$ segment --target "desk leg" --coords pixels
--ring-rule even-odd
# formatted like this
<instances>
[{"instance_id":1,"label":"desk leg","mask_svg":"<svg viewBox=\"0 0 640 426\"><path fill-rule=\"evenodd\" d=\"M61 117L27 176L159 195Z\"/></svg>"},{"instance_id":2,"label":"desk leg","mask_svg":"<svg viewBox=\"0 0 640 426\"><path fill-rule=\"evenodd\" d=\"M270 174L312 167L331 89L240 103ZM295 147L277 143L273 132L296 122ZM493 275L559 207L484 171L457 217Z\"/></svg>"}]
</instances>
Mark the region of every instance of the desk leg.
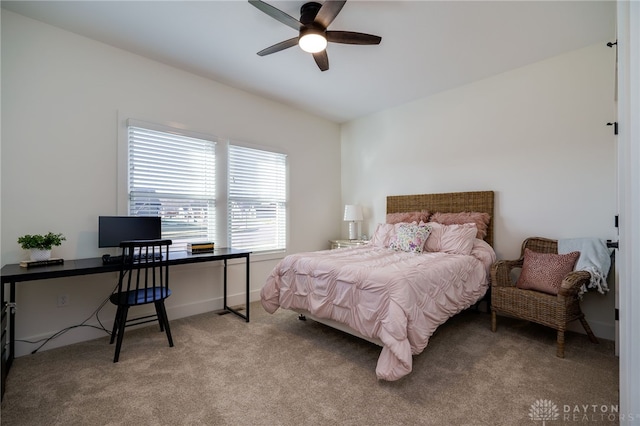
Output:
<instances>
[{"instance_id":1,"label":"desk leg","mask_svg":"<svg viewBox=\"0 0 640 426\"><path fill-rule=\"evenodd\" d=\"M224 310L228 311L237 315L249 322L249 318L250 280L250 274L249 276L250 268L250 263L249 254L247 254L246 259L246 315L243 314L229 307L227 304L227 259L224 259L224 291L223 300Z\"/></svg>"},{"instance_id":2,"label":"desk leg","mask_svg":"<svg viewBox=\"0 0 640 426\"><path fill-rule=\"evenodd\" d=\"M2 305L2 328L0 331L2 334L2 342L0 366L1 385L0 398L3 398L6 387L6 379L15 355L15 301L16 297L15 292L15 282L9 283L10 288L9 297L9 301L5 301L5 283L1 283L1 289L0 302Z\"/></svg>"},{"instance_id":3,"label":"desk leg","mask_svg":"<svg viewBox=\"0 0 640 426\"><path fill-rule=\"evenodd\" d=\"M9 334L10 332L9 341L9 352L7 362L7 372L8 372L12 364L15 357L15 322L16 300L16 283L11 281L10 286L10 303L8 307L9 309Z\"/></svg>"},{"instance_id":4,"label":"desk leg","mask_svg":"<svg viewBox=\"0 0 640 426\"><path fill-rule=\"evenodd\" d=\"M1 319L2 327L0 331L2 335L1 343L2 345L1 349L0 370L1 385L0 395L0 399L3 398L6 387L7 364L6 359L6 353L7 349L6 345L7 331L8 312L8 308L7 304L5 300L5 283L2 283L0 290L1 293L0 302L2 304L1 315Z\"/></svg>"},{"instance_id":5,"label":"desk leg","mask_svg":"<svg viewBox=\"0 0 640 426\"><path fill-rule=\"evenodd\" d=\"M247 254L246 261L246 287L245 291L246 293L246 322L249 322L250 298L250 259L249 254Z\"/></svg>"},{"instance_id":6,"label":"desk leg","mask_svg":"<svg viewBox=\"0 0 640 426\"><path fill-rule=\"evenodd\" d=\"M226 258L222 261L224 262L223 281L223 306L224 310L229 310L229 308L227 304L227 273L228 263Z\"/></svg>"}]
</instances>

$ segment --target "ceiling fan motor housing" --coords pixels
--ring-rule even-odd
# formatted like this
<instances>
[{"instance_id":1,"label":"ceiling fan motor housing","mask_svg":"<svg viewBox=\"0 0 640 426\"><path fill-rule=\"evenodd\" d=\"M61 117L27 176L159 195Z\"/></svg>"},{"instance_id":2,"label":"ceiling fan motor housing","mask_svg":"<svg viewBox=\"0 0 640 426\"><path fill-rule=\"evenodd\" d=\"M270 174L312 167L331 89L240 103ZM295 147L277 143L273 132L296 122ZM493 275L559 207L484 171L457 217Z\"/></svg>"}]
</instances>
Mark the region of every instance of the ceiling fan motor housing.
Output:
<instances>
[{"instance_id":1,"label":"ceiling fan motor housing","mask_svg":"<svg viewBox=\"0 0 640 426\"><path fill-rule=\"evenodd\" d=\"M300 21L303 25L308 25L313 24L316 17L319 11L322 6L320 3L314 2L309 2L302 5L300 11L301 14Z\"/></svg>"}]
</instances>

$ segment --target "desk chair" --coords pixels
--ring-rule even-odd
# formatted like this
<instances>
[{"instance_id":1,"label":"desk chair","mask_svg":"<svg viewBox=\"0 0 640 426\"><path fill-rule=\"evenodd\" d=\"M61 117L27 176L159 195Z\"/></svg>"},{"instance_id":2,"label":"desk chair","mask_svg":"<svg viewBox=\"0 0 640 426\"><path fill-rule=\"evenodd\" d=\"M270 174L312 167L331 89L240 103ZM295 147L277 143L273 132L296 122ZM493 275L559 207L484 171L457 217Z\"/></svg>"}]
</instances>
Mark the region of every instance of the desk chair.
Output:
<instances>
[{"instance_id":1,"label":"desk chair","mask_svg":"<svg viewBox=\"0 0 640 426\"><path fill-rule=\"evenodd\" d=\"M171 293L169 286L169 245L173 244L171 240L137 240L135 241L126 241L119 243L122 250L122 262L119 275L118 287L110 297L110 302L117 306L117 310L110 341L112 345L117 336L114 363L118 362L124 334L125 327L155 321L159 321L160 331L165 331L167 336L170 347L174 347L164 301ZM155 305L156 314L127 319L129 308L133 306L145 305L151 303Z\"/></svg>"}]
</instances>

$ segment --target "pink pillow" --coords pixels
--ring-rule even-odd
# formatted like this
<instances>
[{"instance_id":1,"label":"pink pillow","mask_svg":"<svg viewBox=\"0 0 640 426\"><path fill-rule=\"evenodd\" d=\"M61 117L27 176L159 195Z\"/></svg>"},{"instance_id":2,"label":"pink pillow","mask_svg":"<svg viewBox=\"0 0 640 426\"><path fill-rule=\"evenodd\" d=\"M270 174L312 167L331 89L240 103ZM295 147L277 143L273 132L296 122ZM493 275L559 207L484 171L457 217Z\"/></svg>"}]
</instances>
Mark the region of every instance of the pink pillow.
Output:
<instances>
[{"instance_id":1,"label":"pink pillow","mask_svg":"<svg viewBox=\"0 0 640 426\"><path fill-rule=\"evenodd\" d=\"M386 214L386 224L406 223L410 223L414 222L418 223L423 222L427 222L429 218L430 214L427 210L409 212L391 213Z\"/></svg>"},{"instance_id":2,"label":"pink pillow","mask_svg":"<svg viewBox=\"0 0 640 426\"><path fill-rule=\"evenodd\" d=\"M523 267L519 278L516 283L516 288L535 290L556 295L565 276L574 269L575 264L581 253L576 251L565 254L539 253L526 248L525 249Z\"/></svg>"},{"instance_id":3,"label":"pink pillow","mask_svg":"<svg viewBox=\"0 0 640 426\"><path fill-rule=\"evenodd\" d=\"M477 232L476 225L471 223L451 225L444 225L433 222L428 223L432 229L430 234L425 244L424 251L429 252L443 252L451 254L458 254L469 255L473 248Z\"/></svg>"},{"instance_id":4,"label":"pink pillow","mask_svg":"<svg viewBox=\"0 0 640 426\"><path fill-rule=\"evenodd\" d=\"M378 247L389 247L391 240L396 234L396 229L395 225L391 224L385 224L379 223L371 239L371 244Z\"/></svg>"},{"instance_id":5,"label":"pink pillow","mask_svg":"<svg viewBox=\"0 0 640 426\"><path fill-rule=\"evenodd\" d=\"M443 213L437 212L432 215L430 220L444 225L474 223L477 228L477 238L484 239L486 236L491 217L488 213L476 212Z\"/></svg>"}]
</instances>

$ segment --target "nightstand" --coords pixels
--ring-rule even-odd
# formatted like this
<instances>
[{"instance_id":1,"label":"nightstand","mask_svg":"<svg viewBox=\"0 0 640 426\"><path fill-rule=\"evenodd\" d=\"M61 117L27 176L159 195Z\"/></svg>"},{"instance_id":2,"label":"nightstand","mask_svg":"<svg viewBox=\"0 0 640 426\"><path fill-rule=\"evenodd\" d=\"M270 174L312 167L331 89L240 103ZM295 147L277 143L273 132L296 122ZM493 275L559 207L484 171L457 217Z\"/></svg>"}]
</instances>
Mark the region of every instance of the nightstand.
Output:
<instances>
[{"instance_id":1,"label":"nightstand","mask_svg":"<svg viewBox=\"0 0 640 426\"><path fill-rule=\"evenodd\" d=\"M329 240L329 241L331 245L331 249L335 249L349 247L358 246L363 245L368 243L368 241L362 240L353 240L343 239L340 239L336 240Z\"/></svg>"}]
</instances>

